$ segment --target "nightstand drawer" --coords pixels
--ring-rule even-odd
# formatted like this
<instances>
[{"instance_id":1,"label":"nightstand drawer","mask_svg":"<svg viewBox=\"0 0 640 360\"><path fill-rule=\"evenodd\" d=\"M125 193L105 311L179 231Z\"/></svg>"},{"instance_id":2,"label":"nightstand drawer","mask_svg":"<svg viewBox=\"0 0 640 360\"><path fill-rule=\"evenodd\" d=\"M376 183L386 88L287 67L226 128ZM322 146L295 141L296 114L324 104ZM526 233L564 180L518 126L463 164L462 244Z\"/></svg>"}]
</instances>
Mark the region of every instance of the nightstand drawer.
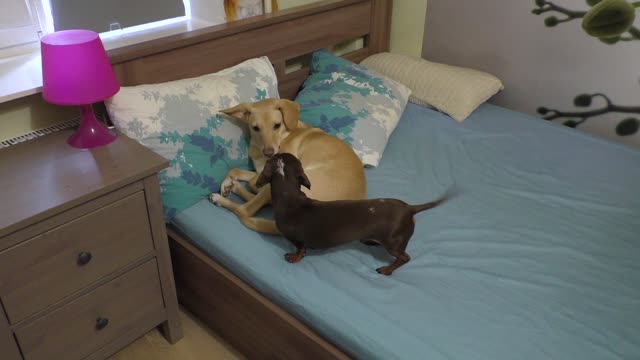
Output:
<instances>
[{"instance_id":1,"label":"nightstand drawer","mask_svg":"<svg viewBox=\"0 0 640 360\"><path fill-rule=\"evenodd\" d=\"M119 277L53 312L15 331L16 337L26 360L50 359L61 359L70 360L81 359L143 324L148 324L149 329L164 316L164 308L156 260L152 259Z\"/></svg>"},{"instance_id":2,"label":"nightstand drawer","mask_svg":"<svg viewBox=\"0 0 640 360\"><path fill-rule=\"evenodd\" d=\"M144 192L138 192L98 210L83 216L0 253L0 298L11 323L16 323L111 273L152 252L153 246Z\"/></svg>"}]
</instances>

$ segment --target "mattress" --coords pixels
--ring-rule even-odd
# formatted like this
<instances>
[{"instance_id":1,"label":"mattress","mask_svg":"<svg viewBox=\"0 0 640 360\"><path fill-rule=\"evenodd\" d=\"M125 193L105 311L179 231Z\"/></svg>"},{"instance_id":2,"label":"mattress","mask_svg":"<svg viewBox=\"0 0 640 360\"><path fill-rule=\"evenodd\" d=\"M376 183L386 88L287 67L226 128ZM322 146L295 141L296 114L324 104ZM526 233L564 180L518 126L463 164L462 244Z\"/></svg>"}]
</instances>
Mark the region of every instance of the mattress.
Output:
<instances>
[{"instance_id":1,"label":"mattress","mask_svg":"<svg viewBox=\"0 0 640 360\"><path fill-rule=\"evenodd\" d=\"M463 124L435 111L409 103L390 139L379 167L366 170L370 197L395 197L414 204L435 199L455 183L461 194L443 206L418 214L416 230L407 250L413 260L388 277L377 274L374 269L391 261L381 247L367 247L358 242L329 250L311 250L299 264L288 264L282 256L294 248L282 238L257 234L245 229L233 214L204 200L178 215L173 224L211 257L349 354L361 359L537 359L640 359L640 152L488 103L480 106Z\"/></svg>"}]
</instances>

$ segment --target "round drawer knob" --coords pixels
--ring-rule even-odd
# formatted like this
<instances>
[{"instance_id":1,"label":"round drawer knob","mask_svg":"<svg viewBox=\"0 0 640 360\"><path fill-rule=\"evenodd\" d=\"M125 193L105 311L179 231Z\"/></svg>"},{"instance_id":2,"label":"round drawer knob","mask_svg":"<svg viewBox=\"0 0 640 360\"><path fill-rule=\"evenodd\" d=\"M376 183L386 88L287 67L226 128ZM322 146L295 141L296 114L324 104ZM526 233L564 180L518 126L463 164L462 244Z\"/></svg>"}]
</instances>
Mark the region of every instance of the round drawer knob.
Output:
<instances>
[{"instance_id":1,"label":"round drawer knob","mask_svg":"<svg viewBox=\"0 0 640 360\"><path fill-rule=\"evenodd\" d=\"M91 261L92 257L92 256L91 252L82 252L78 255L78 259L77 261L78 265L83 266L87 264Z\"/></svg>"},{"instance_id":2,"label":"round drawer knob","mask_svg":"<svg viewBox=\"0 0 640 360\"><path fill-rule=\"evenodd\" d=\"M96 321L96 326L95 326L97 330L101 330L105 328L109 323L109 320L105 318L99 317Z\"/></svg>"}]
</instances>

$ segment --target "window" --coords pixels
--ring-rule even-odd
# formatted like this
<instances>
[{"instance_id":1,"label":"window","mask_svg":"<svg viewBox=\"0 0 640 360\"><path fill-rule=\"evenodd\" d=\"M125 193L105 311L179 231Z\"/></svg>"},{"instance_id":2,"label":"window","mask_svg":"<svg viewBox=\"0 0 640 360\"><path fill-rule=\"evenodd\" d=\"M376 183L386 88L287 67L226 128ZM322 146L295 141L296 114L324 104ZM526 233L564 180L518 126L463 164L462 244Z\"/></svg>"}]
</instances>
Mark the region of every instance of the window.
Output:
<instances>
[{"instance_id":1,"label":"window","mask_svg":"<svg viewBox=\"0 0 640 360\"><path fill-rule=\"evenodd\" d=\"M183 0L53 0L43 0L49 1L53 20L53 28L57 31L71 29L86 29L95 31L100 33L142 25L175 18L185 18L186 14Z\"/></svg>"},{"instance_id":2,"label":"window","mask_svg":"<svg viewBox=\"0 0 640 360\"><path fill-rule=\"evenodd\" d=\"M30 49L37 45L41 35L61 30L72 29L89 29L100 33L103 38L174 23L183 22L191 19L191 0L1 0L3 4L0 14L0 56L10 56L25 45Z\"/></svg>"},{"instance_id":3,"label":"window","mask_svg":"<svg viewBox=\"0 0 640 360\"><path fill-rule=\"evenodd\" d=\"M224 0L0 0L0 103L38 92L42 84L39 48L39 39L42 35L70 28L86 28L99 32L107 50L207 27L225 22Z\"/></svg>"},{"instance_id":4,"label":"window","mask_svg":"<svg viewBox=\"0 0 640 360\"><path fill-rule=\"evenodd\" d=\"M2 0L3 4L2 11L0 11L0 50L36 42L39 40L38 34L40 30L39 23L37 20L37 15L31 12L26 0Z\"/></svg>"}]
</instances>

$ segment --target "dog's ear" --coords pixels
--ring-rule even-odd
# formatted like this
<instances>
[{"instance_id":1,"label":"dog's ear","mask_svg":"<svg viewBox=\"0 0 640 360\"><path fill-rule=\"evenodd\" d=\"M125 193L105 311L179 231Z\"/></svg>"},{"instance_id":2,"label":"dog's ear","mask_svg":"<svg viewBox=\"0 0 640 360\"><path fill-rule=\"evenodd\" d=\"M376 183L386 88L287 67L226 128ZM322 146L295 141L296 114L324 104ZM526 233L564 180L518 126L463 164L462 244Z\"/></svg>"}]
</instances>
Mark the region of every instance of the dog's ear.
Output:
<instances>
[{"instance_id":1,"label":"dog's ear","mask_svg":"<svg viewBox=\"0 0 640 360\"><path fill-rule=\"evenodd\" d=\"M238 119L242 120L246 122L248 121L252 111L252 104L248 103L242 103L238 105L228 109L220 110L220 112L224 113Z\"/></svg>"},{"instance_id":2,"label":"dog's ear","mask_svg":"<svg viewBox=\"0 0 640 360\"><path fill-rule=\"evenodd\" d=\"M256 182L256 187L260 188L267 184L271 183L272 173L272 166L271 161L268 161L265 165L263 169Z\"/></svg>"},{"instance_id":3,"label":"dog's ear","mask_svg":"<svg viewBox=\"0 0 640 360\"><path fill-rule=\"evenodd\" d=\"M286 99L280 99L277 106L282 114L283 120L287 129L292 130L296 129L298 124L300 112L300 106L296 102Z\"/></svg>"},{"instance_id":4,"label":"dog's ear","mask_svg":"<svg viewBox=\"0 0 640 360\"><path fill-rule=\"evenodd\" d=\"M311 184L306 174L302 173L303 174L298 175L298 180L300 184L310 190L311 188Z\"/></svg>"},{"instance_id":5,"label":"dog's ear","mask_svg":"<svg viewBox=\"0 0 640 360\"><path fill-rule=\"evenodd\" d=\"M299 162L298 164L297 177L299 184L305 187L310 190L311 188L311 184L303 169L301 164Z\"/></svg>"}]
</instances>

